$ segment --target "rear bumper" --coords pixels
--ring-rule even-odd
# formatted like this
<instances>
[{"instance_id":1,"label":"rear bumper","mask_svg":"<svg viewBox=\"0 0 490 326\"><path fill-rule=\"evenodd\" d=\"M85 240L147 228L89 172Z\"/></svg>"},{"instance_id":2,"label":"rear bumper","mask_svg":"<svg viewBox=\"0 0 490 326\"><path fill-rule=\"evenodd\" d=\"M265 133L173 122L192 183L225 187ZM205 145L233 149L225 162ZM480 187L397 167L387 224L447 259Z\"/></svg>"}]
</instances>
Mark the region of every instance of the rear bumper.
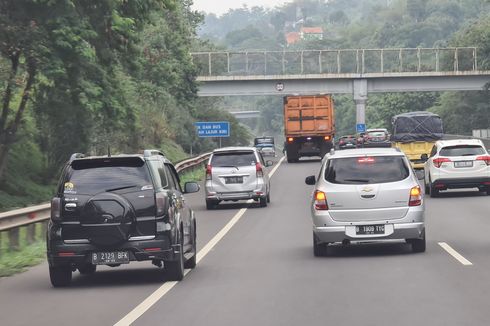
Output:
<instances>
[{"instance_id":1,"label":"rear bumper","mask_svg":"<svg viewBox=\"0 0 490 326\"><path fill-rule=\"evenodd\" d=\"M169 261L177 259L177 254L179 249L179 245L172 245L168 237L162 236L161 238L152 240L134 241L128 241L118 246L104 247L98 247L91 244L68 244L61 240L51 240L48 244L47 258L50 266L59 265L77 265L87 263L91 263L91 254L95 252L102 252L125 251L129 252L129 260L132 261L158 260ZM144 251L150 247L152 251ZM68 252L70 255L66 256Z\"/></svg>"},{"instance_id":2,"label":"rear bumper","mask_svg":"<svg viewBox=\"0 0 490 326\"><path fill-rule=\"evenodd\" d=\"M421 238L425 229L425 222L417 222L415 223L401 223L385 224L386 231L384 235L355 235L355 226L349 226L313 227L313 231L320 243L325 243L342 242L343 240L360 241L374 241L400 239L410 239ZM373 225L380 224L378 223L373 223Z\"/></svg>"},{"instance_id":3,"label":"rear bumper","mask_svg":"<svg viewBox=\"0 0 490 326\"><path fill-rule=\"evenodd\" d=\"M227 201L234 200L246 200L250 199L259 200L257 199L266 197L266 193L265 190L255 190L257 191L249 192L240 192L218 193L214 193L216 194L211 193L206 196L207 201L208 200Z\"/></svg>"},{"instance_id":4,"label":"rear bumper","mask_svg":"<svg viewBox=\"0 0 490 326\"><path fill-rule=\"evenodd\" d=\"M447 189L468 188L473 188L477 187L480 188L485 187L490 188L490 177L481 177L477 178L443 178L437 179L432 181L434 187L441 189Z\"/></svg>"}]
</instances>

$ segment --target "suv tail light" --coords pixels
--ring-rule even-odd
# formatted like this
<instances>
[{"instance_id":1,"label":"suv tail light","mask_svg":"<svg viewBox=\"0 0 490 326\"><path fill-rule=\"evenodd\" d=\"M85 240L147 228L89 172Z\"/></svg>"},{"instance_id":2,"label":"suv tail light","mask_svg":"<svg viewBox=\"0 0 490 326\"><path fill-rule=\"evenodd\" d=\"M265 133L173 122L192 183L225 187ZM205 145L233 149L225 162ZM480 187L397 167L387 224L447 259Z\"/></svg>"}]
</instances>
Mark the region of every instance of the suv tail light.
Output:
<instances>
[{"instance_id":1,"label":"suv tail light","mask_svg":"<svg viewBox=\"0 0 490 326\"><path fill-rule=\"evenodd\" d=\"M61 220L61 198L57 197L53 197L51 201L51 219L56 222L60 222Z\"/></svg>"},{"instance_id":2,"label":"suv tail light","mask_svg":"<svg viewBox=\"0 0 490 326\"><path fill-rule=\"evenodd\" d=\"M209 163L206 167L206 180L211 180L212 178L212 167Z\"/></svg>"},{"instance_id":3,"label":"suv tail light","mask_svg":"<svg viewBox=\"0 0 490 326\"><path fill-rule=\"evenodd\" d=\"M443 163L447 162L451 162L452 161L448 158L440 157L441 158L437 158L433 160L433 164L436 168L440 168L441 167Z\"/></svg>"},{"instance_id":4,"label":"suv tail light","mask_svg":"<svg viewBox=\"0 0 490 326\"><path fill-rule=\"evenodd\" d=\"M168 209L168 197L163 193L160 192L155 194L156 208L156 215L157 217L161 217L165 215L167 213Z\"/></svg>"},{"instance_id":5,"label":"suv tail light","mask_svg":"<svg viewBox=\"0 0 490 326\"><path fill-rule=\"evenodd\" d=\"M490 155L485 155L487 156L480 156L475 159L478 161L484 161L488 167L489 164L490 166Z\"/></svg>"},{"instance_id":6,"label":"suv tail light","mask_svg":"<svg viewBox=\"0 0 490 326\"><path fill-rule=\"evenodd\" d=\"M256 164L256 176L259 177L263 177L263 171L262 166L258 161Z\"/></svg>"},{"instance_id":7,"label":"suv tail light","mask_svg":"<svg viewBox=\"0 0 490 326\"><path fill-rule=\"evenodd\" d=\"M314 208L317 210L328 210L328 206L327 202L326 195L324 192L317 190L316 190L314 194Z\"/></svg>"},{"instance_id":8,"label":"suv tail light","mask_svg":"<svg viewBox=\"0 0 490 326\"><path fill-rule=\"evenodd\" d=\"M410 191L409 206L420 206L422 202L422 197L421 190L419 186L415 186L417 187L413 187Z\"/></svg>"}]
</instances>

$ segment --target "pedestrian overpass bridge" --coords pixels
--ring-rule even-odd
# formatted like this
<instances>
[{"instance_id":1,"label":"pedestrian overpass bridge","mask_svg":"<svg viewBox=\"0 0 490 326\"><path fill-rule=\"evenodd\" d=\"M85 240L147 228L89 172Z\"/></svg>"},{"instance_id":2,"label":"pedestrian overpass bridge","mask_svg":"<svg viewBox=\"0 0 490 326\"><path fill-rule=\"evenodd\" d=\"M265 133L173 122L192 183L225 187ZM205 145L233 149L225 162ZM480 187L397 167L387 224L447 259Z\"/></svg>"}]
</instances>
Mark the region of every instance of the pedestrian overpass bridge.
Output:
<instances>
[{"instance_id":1,"label":"pedestrian overpass bridge","mask_svg":"<svg viewBox=\"0 0 490 326\"><path fill-rule=\"evenodd\" d=\"M200 84L198 94L200 96L291 95L352 94L357 105L357 123L364 124L365 107L368 93L445 91L482 90L490 84L490 64L481 60L478 55L478 49L474 47L460 47L458 48L407 48L373 49L275 51L209 52L191 53L192 57L199 70L197 80Z\"/></svg>"}]
</instances>

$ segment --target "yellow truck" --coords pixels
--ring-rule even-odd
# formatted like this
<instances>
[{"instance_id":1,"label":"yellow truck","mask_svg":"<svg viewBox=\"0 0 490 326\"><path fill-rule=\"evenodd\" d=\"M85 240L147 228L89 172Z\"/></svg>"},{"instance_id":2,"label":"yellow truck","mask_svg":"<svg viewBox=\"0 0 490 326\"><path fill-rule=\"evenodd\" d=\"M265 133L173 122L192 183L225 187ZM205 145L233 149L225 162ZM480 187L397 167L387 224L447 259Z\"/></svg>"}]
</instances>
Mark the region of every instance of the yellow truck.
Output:
<instances>
[{"instance_id":1,"label":"yellow truck","mask_svg":"<svg viewBox=\"0 0 490 326\"><path fill-rule=\"evenodd\" d=\"M432 148L435 142L443 138L443 126L442 119L436 114L425 111L417 111L397 115L392 118L393 132L391 138L394 147L398 148L404 152L410 160L414 169L423 169L425 161L422 157L423 153L429 156Z\"/></svg>"}]
</instances>

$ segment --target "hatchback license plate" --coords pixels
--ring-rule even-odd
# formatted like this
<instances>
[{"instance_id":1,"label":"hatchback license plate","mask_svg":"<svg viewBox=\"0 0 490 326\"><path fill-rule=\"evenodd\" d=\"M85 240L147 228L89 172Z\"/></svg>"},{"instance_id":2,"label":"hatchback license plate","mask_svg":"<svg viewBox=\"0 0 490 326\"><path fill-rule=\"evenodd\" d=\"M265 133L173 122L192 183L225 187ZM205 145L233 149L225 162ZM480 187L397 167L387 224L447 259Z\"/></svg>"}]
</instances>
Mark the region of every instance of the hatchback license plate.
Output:
<instances>
[{"instance_id":1,"label":"hatchback license plate","mask_svg":"<svg viewBox=\"0 0 490 326\"><path fill-rule=\"evenodd\" d=\"M238 184L243 183L243 177L239 176L241 177L226 177L225 179L225 183L228 184Z\"/></svg>"},{"instance_id":2,"label":"hatchback license plate","mask_svg":"<svg viewBox=\"0 0 490 326\"><path fill-rule=\"evenodd\" d=\"M356 226L356 234L359 235L365 235L380 234L384 234L385 232L385 225L362 225L360 226Z\"/></svg>"},{"instance_id":3,"label":"hatchback license plate","mask_svg":"<svg viewBox=\"0 0 490 326\"><path fill-rule=\"evenodd\" d=\"M473 161L458 161L454 162L454 164L455 169L456 168L467 167L472 167L473 165Z\"/></svg>"},{"instance_id":4,"label":"hatchback license plate","mask_svg":"<svg viewBox=\"0 0 490 326\"><path fill-rule=\"evenodd\" d=\"M98 252L92 253L92 263L97 265L100 264L125 264L129 263L129 252L125 251L118 251L114 252Z\"/></svg>"}]
</instances>

